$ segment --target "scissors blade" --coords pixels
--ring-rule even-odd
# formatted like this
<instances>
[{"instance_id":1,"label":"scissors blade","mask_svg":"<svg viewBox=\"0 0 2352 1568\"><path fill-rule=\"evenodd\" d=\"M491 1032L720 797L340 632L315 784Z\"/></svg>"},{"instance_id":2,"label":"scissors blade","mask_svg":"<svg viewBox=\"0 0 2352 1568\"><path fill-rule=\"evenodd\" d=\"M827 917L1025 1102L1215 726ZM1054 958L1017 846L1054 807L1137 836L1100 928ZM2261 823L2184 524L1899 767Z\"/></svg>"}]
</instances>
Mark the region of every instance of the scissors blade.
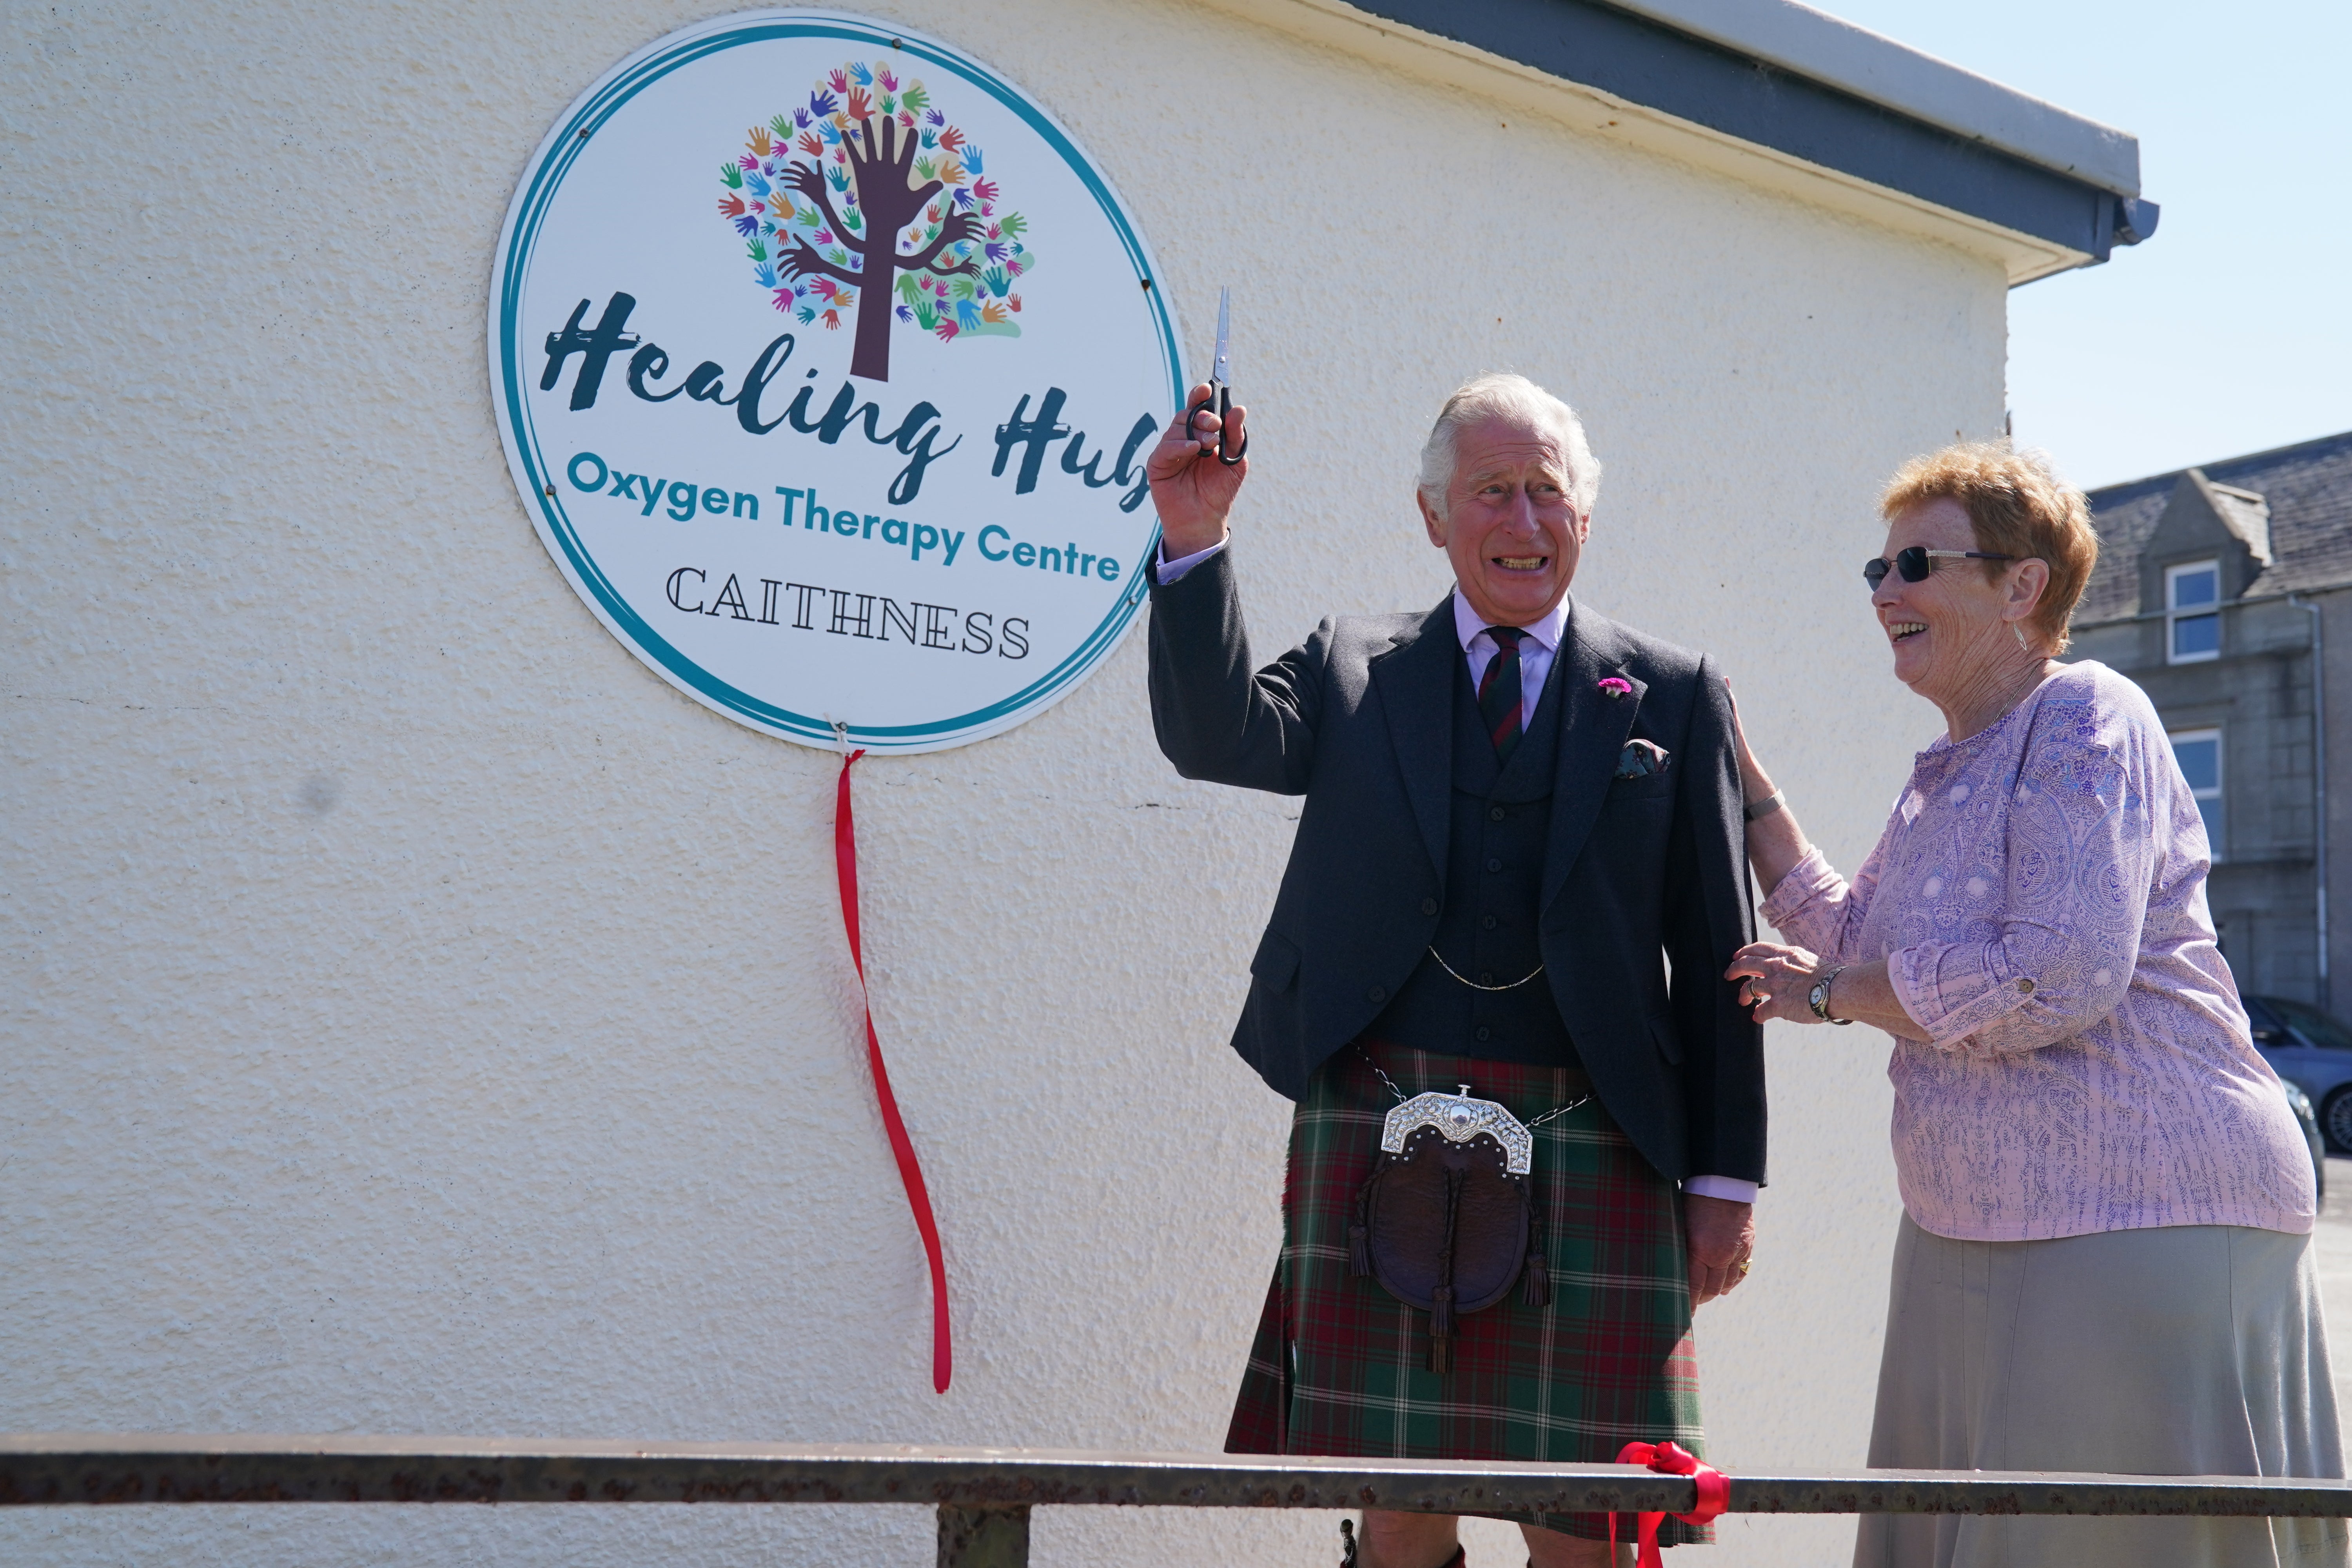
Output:
<instances>
[{"instance_id":1,"label":"scissors blade","mask_svg":"<svg viewBox=\"0 0 2352 1568\"><path fill-rule=\"evenodd\" d=\"M1220 309L1212 377L1214 384L1224 384L1228 383L1228 359L1230 331L1230 288L1221 289Z\"/></svg>"}]
</instances>

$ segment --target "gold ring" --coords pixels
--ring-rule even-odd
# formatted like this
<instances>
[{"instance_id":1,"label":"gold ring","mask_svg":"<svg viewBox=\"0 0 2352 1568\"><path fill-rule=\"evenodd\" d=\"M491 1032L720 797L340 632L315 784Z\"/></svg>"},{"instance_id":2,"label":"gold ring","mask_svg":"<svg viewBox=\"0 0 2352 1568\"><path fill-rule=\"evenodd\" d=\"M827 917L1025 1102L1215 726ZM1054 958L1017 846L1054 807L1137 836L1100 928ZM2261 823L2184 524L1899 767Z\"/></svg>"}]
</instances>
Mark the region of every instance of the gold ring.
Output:
<instances>
[{"instance_id":1,"label":"gold ring","mask_svg":"<svg viewBox=\"0 0 2352 1568\"><path fill-rule=\"evenodd\" d=\"M1748 1275L1752 1267L1752 1259L1743 1258L1738 1265L1738 1275L1744 1279Z\"/></svg>"}]
</instances>

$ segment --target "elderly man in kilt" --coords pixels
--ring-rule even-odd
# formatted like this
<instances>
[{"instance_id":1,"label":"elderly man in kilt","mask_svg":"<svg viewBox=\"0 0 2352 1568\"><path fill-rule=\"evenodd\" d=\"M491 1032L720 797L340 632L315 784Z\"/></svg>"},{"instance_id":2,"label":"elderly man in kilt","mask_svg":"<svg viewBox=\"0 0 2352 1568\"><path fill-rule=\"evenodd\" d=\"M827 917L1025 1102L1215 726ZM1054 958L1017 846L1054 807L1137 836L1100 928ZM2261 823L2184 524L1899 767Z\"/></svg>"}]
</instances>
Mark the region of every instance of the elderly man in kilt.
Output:
<instances>
[{"instance_id":1,"label":"elderly man in kilt","mask_svg":"<svg viewBox=\"0 0 2352 1568\"><path fill-rule=\"evenodd\" d=\"M1226 1440L1229 1451L1559 1462L1610 1462L1629 1441L1702 1446L1691 1314L1746 1276L1764 1156L1765 1101L1759 1031L1721 974L1751 932L1728 692L1710 661L1575 606L1568 590L1589 531L1599 471L1573 410L1521 377L1486 376L1448 399L1423 451L1417 501L1430 542L1448 553L1456 586L1430 611L1326 619L1303 645L1253 671L1226 519L1248 468L1218 457L1247 448L1244 411L1201 412L1159 443L1148 471L1164 536L1150 593L1150 690L1159 743L1182 775L1306 797L1234 1045L1273 1089L1296 1101L1284 1203L1285 1241ZM1454 1518L1368 1510L1361 1568L1460 1568ZM1534 1568L1610 1563L1608 1515L1522 1517ZM1667 1544L1706 1539L1706 1531L1668 1521Z\"/></svg>"}]
</instances>

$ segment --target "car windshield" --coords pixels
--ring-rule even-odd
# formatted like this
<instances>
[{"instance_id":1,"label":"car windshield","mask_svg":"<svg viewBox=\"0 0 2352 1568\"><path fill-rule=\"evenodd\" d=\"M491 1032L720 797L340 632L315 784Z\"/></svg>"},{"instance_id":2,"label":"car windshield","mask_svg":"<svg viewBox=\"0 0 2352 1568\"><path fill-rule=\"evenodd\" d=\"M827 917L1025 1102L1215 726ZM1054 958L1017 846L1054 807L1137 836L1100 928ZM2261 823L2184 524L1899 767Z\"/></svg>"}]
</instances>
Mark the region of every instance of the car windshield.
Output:
<instances>
[{"instance_id":1,"label":"car windshield","mask_svg":"<svg viewBox=\"0 0 2352 1568\"><path fill-rule=\"evenodd\" d=\"M2352 1029L2331 1016L2307 1005L2277 998L2263 998L2264 1004L2289 1026L2312 1044L2324 1048L2352 1051Z\"/></svg>"}]
</instances>

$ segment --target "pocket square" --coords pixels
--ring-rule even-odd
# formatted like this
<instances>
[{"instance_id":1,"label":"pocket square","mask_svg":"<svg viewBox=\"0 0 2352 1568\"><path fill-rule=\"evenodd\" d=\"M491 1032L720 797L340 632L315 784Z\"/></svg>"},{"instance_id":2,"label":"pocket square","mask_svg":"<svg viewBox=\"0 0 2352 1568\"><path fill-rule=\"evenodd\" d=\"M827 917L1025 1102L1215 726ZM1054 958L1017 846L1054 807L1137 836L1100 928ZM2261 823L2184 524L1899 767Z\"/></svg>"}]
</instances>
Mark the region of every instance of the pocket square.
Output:
<instances>
[{"instance_id":1,"label":"pocket square","mask_svg":"<svg viewBox=\"0 0 2352 1568\"><path fill-rule=\"evenodd\" d=\"M1633 779L1665 773L1669 764L1670 753L1664 748L1645 740L1635 739L1628 742L1622 751L1614 777L1620 779Z\"/></svg>"}]
</instances>

